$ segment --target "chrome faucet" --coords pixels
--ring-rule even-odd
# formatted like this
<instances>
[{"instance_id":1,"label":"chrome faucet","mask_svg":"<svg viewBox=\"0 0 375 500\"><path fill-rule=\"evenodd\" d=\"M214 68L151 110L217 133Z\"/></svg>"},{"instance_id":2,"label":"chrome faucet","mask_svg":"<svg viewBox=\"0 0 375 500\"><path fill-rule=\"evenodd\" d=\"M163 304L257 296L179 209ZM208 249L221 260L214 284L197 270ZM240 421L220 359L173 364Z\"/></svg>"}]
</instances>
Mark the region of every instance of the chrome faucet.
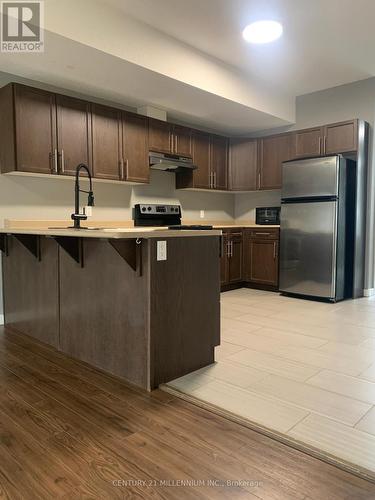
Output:
<instances>
[{"instance_id":1,"label":"chrome faucet","mask_svg":"<svg viewBox=\"0 0 375 500\"><path fill-rule=\"evenodd\" d=\"M81 163L76 167L75 182L75 212L70 216L74 222L74 228L79 229L81 228L80 224L81 220L87 220L87 216L84 211L82 215L80 212L80 205L79 201L80 196L80 192L87 193L88 195L88 201L87 205L92 207L94 204L94 197L92 185L92 177L89 168L85 164ZM88 175L90 184L89 191L87 191L80 189L79 178L81 170L85 170Z\"/></svg>"}]
</instances>

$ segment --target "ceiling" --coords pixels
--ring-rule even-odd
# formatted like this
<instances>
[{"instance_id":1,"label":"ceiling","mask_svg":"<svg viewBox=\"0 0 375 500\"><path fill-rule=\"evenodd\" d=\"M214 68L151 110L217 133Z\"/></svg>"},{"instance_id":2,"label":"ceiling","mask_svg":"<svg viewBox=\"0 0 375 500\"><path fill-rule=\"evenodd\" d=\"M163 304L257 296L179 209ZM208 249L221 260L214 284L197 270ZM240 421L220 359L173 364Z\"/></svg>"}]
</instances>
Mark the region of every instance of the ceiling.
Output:
<instances>
[{"instance_id":1,"label":"ceiling","mask_svg":"<svg viewBox=\"0 0 375 500\"><path fill-rule=\"evenodd\" d=\"M136 108L140 106L151 105L166 111L171 119L213 130L238 135L279 127L287 127L295 122L295 96L375 76L375 60L372 49L375 45L375 31L372 26L375 15L375 0L63 0L45 0L45 52L38 54L17 54L0 52L1 83L19 78L38 82L85 96ZM284 27L284 36L271 44L261 46L249 45L242 39L241 31L249 22L266 18L280 20Z\"/></svg>"},{"instance_id":2,"label":"ceiling","mask_svg":"<svg viewBox=\"0 0 375 500\"><path fill-rule=\"evenodd\" d=\"M250 77L278 87L295 96L375 76L375 59L373 55L375 44L375 0L103 0L129 15L217 59L235 67ZM246 44L241 36L241 31L248 23L261 19L277 19L284 25L284 34L282 38L268 45L258 46Z\"/></svg>"}]
</instances>

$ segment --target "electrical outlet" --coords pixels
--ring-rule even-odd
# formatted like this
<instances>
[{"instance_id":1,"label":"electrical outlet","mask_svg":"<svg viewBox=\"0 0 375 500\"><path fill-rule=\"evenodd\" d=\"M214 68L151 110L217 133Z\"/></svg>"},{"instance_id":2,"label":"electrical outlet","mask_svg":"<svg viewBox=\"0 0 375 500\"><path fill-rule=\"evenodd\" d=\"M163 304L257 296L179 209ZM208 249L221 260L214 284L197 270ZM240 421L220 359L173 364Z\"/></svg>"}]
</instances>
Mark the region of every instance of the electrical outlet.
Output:
<instances>
[{"instance_id":1,"label":"electrical outlet","mask_svg":"<svg viewBox=\"0 0 375 500\"><path fill-rule=\"evenodd\" d=\"M157 241L157 261L166 261L167 259L167 241Z\"/></svg>"},{"instance_id":2,"label":"electrical outlet","mask_svg":"<svg viewBox=\"0 0 375 500\"><path fill-rule=\"evenodd\" d=\"M205 210L200 210L200 217L202 220L205 216Z\"/></svg>"}]
</instances>

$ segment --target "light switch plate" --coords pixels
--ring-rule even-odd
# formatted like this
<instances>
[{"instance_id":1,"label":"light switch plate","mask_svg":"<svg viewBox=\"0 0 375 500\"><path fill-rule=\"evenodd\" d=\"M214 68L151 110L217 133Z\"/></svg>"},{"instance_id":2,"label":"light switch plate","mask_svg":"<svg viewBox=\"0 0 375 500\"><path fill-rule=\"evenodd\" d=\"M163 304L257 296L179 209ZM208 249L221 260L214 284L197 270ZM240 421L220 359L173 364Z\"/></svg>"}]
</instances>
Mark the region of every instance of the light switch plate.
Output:
<instances>
[{"instance_id":1,"label":"light switch plate","mask_svg":"<svg viewBox=\"0 0 375 500\"><path fill-rule=\"evenodd\" d=\"M92 216L92 207L90 206L85 206L84 211L85 215L90 216L88 217Z\"/></svg>"},{"instance_id":2,"label":"light switch plate","mask_svg":"<svg viewBox=\"0 0 375 500\"><path fill-rule=\"evenodd\" d=\"M157 241L157 261L166 261L167 259L167 241L163 240L165 241Z\"/></svg>"},{"instance_id":3,"label":"light switch plate","mask_svg":"<svg viewBox=\"0 0 375 500\"><path fill-rule=\"evenodd\" d=\"M205 216L205 210L200 210L200 217L202 220Z\"/></svg>"}]
</instances>

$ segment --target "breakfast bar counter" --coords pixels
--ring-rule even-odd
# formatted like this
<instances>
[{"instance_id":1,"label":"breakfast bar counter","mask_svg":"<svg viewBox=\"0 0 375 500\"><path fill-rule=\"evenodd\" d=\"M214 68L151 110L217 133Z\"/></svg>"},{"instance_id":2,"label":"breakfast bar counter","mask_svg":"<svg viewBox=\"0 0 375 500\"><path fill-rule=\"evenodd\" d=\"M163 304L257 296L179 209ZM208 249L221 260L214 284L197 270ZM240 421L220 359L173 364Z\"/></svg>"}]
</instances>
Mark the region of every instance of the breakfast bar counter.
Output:
<instances>
[{"instance_id":1,"label":"breakfast bar counter","mask_svg":"<svg viewBox=\"0 0 375 500\"><path fill-rule=\"evenodd\" d=\"M192 230L186 231L155 228L127 228L75 229L21 226L0 229L0 248L2 252L3 287L5 324L10 328L31 336L73 357L83 361L147 390L212 363L214 359L214 347L220 344L220 275L219 262L221 230Z\"/></svg>"}]
</instances>

